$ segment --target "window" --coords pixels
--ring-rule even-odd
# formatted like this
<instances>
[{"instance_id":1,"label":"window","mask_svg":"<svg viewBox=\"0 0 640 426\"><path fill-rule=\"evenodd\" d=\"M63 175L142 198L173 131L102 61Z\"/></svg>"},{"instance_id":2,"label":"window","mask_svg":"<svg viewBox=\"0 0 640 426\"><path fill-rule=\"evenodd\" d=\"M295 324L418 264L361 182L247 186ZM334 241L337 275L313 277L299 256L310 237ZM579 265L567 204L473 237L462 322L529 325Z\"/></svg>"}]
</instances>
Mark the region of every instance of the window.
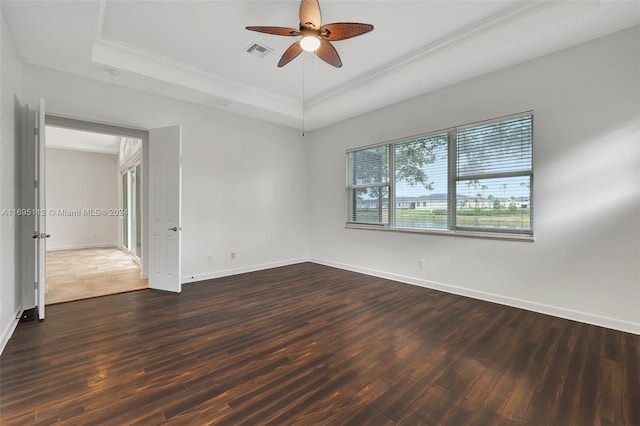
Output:
<instances>
[{"instance_id":1,"label":"window","mask_svg":"<svg viewBox=\"0 0 640 426\"><path fill-rule=\"evenodd\" d=\"M389 199L390 191L389 168L389 146L383 145L350 153L351 175L351 188L353 192L351 199L351 221L356 223L389 224Z\"/></svg>"},{"instance_id":2,"label":"window","mask_svg":"<svg viewBox=\"0 0 640 426\"><path fill-rule=\"evenodd\" d=\"M445 133L393 143L395 196L402 207L395 210L395 226L399 228L434 229L446 229L447 195L447 155L448 135Z\"/></svg>"},{"instance_id":3,"label":"window","mask_svg":"<svg viewBox=\"0 0 640 426\"><path fill-rule=\"evenodd\" d=\"M127 137L122 137L120 143L120 148L119 167L122 178L122 200L121 204L124 213L121 217L122 231L122 248L138 259L141 257L142 205L142 181L141 158L142 140L137 138Z\"/></svg>"},{"instance_id":4,"label":"window","mask_svg":"<svg viewBox=\"0 0 640 426\"><path fill-rule=\"evenodd\" d=\"M141 191L141 183L142 179L140 162L122 171L122 208L124 213L122 216L122 248L139 259L141 255L141 220L142 216L141 203L142 194Z\"/></svg>"},{"instance_id":5,"label":"window","mask_svg":"<svg viewBox=\"0 0 640 426\"><path fill-rule=\"evenodd\" d=\"M347 152L349 205L347 225L380 227L384 229L450 231L532 235L532 113L526 113L410 138Z\"/></svg>"}]
</instances>

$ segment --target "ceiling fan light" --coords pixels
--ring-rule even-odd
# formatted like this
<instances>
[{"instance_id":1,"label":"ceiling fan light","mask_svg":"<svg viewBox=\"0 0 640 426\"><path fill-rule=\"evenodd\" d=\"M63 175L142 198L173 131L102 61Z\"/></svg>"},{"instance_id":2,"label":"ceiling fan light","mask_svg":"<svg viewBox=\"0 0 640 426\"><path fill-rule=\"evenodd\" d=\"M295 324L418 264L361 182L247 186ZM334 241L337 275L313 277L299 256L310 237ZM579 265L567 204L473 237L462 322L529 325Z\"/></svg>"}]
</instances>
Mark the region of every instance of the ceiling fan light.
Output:
<instances>
[{"instance_id":1,"label":"ceiling fan light","mask_svg":"<svg viewBox=\"0 0 640 426\"><path fill-rule=\"evenodd\" d=\"M320 46L321 43L319 38L314 36L305 36L299 42L302 49L308 52L313 52L317 50Z\"/></svg>"}]
</instances>

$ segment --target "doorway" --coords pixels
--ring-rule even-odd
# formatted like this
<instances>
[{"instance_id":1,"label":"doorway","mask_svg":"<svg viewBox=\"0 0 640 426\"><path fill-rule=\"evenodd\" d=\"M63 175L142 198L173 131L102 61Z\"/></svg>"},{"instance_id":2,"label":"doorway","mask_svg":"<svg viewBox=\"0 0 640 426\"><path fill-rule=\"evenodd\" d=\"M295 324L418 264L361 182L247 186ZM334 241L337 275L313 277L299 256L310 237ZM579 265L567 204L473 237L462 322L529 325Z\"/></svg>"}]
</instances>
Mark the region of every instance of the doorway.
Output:
<instances>
[{"instance_id":1,"label":"doorway","mask_svg":"<svg viewBox=\"0 0 640 426\"><path fill-rule=\"evenodd\" d=\"M23 125L23 145L21 151L21 201L27 210L35 211L48 211L45 197L46 191L46 126L137 138L141 140L141 210L141 240L139 261L140 279L148 279L148 285L150 289L179 293L181 289L181 269L182 129L180 124L147 130L136 129L45 114L45 100L40 98L39 107L25 106ZM23 306L25 310L35 310L38 319L45 320L45 297L47 284L46 263L47 240L51 237L46 228L46 215L40 214L30 217L26 216L20 221L21 235L21 264L23 295ZM121 182L121 175L117 175L117 182ZM71 162L69 169L74 170ZM121 243L114 245L119 248Z\"/></svg>"},{"instance_id":2,"label":"doorway","mask_svg":"<svg viewBox=\"0 0 640 426\"><path fill-rule=\"evenodd\" d=\"M48 211L47 231L51 236L48 242L46 256L46 272L47 292L45 298L46 305L148 288L147 280L142 277L141 263L143 243L142 234L142 180L142 140L138 138L46 125L47 152L46 159L46 195Z\"/></svg>"}]
</instances>

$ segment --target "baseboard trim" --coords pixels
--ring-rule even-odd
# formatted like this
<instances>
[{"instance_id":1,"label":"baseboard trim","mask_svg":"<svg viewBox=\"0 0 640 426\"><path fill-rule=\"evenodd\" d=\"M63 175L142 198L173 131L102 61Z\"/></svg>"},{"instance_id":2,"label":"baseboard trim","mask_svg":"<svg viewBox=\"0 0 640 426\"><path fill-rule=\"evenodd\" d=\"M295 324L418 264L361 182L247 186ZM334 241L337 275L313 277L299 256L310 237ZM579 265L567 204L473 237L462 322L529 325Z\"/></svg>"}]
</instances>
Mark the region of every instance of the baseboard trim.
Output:
<instances>
[{"instance_id":1,"label":"baseboard trim","mask_svg":"<svg viewBox=\"0 0 640 426\"><path fill-rule=\"evenodd\" d=\"M0 343L0 357L8 342L12 336L17 326L23 311L22 306L20 306L15 313L14 318L5 328L2 332Z\"/></svg>"},{"instance_id":2,"label":"baseboard trim","mask_svg":"<svg viewBox=\"0 0 640 426\"><path fill-rule=\"evenodd\" d=\"M640 324L628 321L555 306L525 300L466 288L417 278L338 262L322 259L312 258L308 261L323 265L365 274L440 291L504 305L584 323L630 333L640 335Z\"/></svg>"},{"instance_id":3,"label":"baseboard trim","mask_svg":"<svg viewBox=\"0 0 640 426\"><path fill-rule=\"evenodd\" d=\"M86 244L74 245L54 247L47 247L47 251L52 251L75 250L83 249L102 248L118 248L118 244L115 242L110 243L102 243Z\"/></svg>"},{"instance_id":4,"label":"baseboard trim","mask_svg":"<svg viewBox=\"0 0 640 426\"><path fill-rule=\"evenodd\" d=\"M196 274L182 277L182 284L186 284L201 281L235 275L245 273L258 271L297 264L301 263L308 262L310 258L296 258L276 262L266 263L235 268L200 274Z\"/></svg>"}]
</instances>

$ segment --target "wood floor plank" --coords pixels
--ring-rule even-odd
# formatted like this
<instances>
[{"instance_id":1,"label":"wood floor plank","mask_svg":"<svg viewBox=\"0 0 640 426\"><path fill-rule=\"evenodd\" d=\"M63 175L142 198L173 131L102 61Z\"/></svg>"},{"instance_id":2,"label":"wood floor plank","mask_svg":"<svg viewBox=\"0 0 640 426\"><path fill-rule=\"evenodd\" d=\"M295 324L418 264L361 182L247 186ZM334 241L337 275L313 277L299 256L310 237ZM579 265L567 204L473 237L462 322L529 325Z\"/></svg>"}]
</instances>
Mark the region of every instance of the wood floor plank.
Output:
<instances>
[{"instance_id":1,"label":"wood floor plank","mask_svg":"<svg viewBox=\"0 0 640 426\"><path fill-rule=\"evenodd\" d=\"M397 425L640 425L640 336L619 332L310 263L296 265L184 285L180 294L144 290L48 306L46 321L21 321L0 359L0 425L48 424L233 425L244 424ZM87 267L83 272L87 283L98 286L105 272ZM106 254L95 265L105 265L110 257ZM60 272L63 266L56 262L51 269Z\"/></svg>"},{"instance_id":2,"label":"wood floor plank","mask_svg":"<svg viewBox=\"0 0 640 426\"><path fill-rule=\"evenodd\" d=\"M116 248L90 248L92 249L56 250L47 252L46 261L46 275L47 285L46 304L48 305L112 294L143 289L148 287L147 280L140 279L140 267L130 255Z\"/></svg>"}]
</instances>

